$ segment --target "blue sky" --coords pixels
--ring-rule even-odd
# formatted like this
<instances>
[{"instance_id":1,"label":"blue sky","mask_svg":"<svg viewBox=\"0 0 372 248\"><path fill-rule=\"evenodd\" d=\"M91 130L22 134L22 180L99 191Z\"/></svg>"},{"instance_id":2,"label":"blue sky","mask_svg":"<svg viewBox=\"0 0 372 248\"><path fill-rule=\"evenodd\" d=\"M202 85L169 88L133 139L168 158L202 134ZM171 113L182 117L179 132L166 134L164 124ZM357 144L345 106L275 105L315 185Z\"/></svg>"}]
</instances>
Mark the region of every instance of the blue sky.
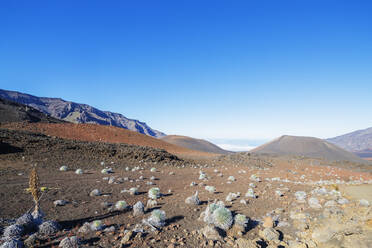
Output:
<instances>
[{"instance_id":1,"label":"blue sky","mask_svg":"<svg viewBox=\"0 0 372 248\"><path fill-rule=\"evenodd\" d=\"M123 113L127 117L143 120L152 127L170 134L180 134L214 140L261 140L266 140L285 134L313 136L325 138L372 126L372 2L365 1L166 1L0 1L0 88L24 92L39 96L59 97L69 100L89 104L100 109Z\"/></svg>"}]
</instances>

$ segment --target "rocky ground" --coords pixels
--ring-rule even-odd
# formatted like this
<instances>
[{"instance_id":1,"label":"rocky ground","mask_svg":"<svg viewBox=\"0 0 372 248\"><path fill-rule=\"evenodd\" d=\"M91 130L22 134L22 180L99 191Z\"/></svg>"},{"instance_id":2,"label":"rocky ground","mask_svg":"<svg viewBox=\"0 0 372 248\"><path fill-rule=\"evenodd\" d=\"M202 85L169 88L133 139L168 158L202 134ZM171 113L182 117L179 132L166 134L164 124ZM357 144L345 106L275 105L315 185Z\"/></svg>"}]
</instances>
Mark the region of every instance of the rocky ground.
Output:
<instances>
[{"instance_id":1,"label":"rocky ground","mask_svg":"<svg viewBox=\"0 0 372 248\"><path fill-rule=\"evenodd\" d=\"M53 231L46 232L44 226L39 226L39 233L24 232L16 238L32 247L74 247L79 239L80 247L293 247L372 247L372 212L371 207L372 175L368 168L351 170L344 165L294 158L257 157L208 159L201 161L181 159L162 150L119 144L73 141L20 131L0 130L2 141L0 159L0 204L1 232L5 238L9 236L9 229L2 229L15 223L20 216L33 208L32 195L27 192L29 172L36 162L40 181L40 187L44 187L40 206L45 215L44 219L57 221L58 227ZM138 204L139 200L145 205L143 215ZM82 169L82 174L76 174L76 169ZM3 247L9 247L3 239Z\"/></svg>"}]
</instances>

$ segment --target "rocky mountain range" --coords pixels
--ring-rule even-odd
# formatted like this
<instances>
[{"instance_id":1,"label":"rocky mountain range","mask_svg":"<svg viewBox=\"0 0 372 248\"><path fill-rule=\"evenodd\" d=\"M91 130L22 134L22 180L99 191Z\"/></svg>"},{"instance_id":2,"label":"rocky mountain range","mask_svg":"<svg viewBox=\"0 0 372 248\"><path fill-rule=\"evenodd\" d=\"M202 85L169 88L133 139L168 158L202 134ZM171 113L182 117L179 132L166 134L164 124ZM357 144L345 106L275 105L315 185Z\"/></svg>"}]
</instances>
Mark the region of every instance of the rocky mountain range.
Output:
<instances>
[{"instance_id":1,"label":"rocky mountain range","mask_svg":"<svg viewBox=\"0 0 372 248\"><path fill-rule=\"evenodd\" d=\"M19 122L27 122L31 123L35 122L56 123L63 123L64 121L54 118L39 111L31 107L15 102L0 98L0 124L6 123Z\"/></svg>"},{"instance_id":2,"label":"rocky mountain range","mask_svg":"<svg viewBox=\"0 0 372 248\"><path fill-rule=\"evenodd\" d=\"M327 141L336 145L346 150L354 153L362 157L372 157L372 127L369 128L361 130L359 130L339 136L332 138L327 139Z\"/></svg>"},{"instance_id":3,"label":"rocky mountain range","mask_svg":"<svg viewBox=\"0 0 372 248\"><path fill-rule=\"evenodd\" d=\"M143 122L125 117L121 114L107 111L103 111L86 104L81 104L64 100L60 98L55 98L39 97L14 91L9 91L0 89L0 98L6 99L12 101L32 107L46 114L58 119L74 123L87 123L114 126L127 129L158 138L166 135L159 131L153 129Z\"/></svg>"}]
</instances>

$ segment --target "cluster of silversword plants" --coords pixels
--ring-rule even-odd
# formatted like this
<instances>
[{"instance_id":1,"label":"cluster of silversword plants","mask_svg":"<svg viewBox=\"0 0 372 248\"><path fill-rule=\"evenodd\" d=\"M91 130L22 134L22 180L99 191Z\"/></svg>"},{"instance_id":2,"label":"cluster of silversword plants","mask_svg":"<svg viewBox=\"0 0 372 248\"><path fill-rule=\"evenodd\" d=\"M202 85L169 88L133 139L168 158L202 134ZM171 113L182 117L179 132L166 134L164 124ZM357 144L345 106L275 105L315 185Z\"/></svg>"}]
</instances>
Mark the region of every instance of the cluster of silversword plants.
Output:
<instances>
[{"instance_id":1,"label":"cluster of silversword plants","mask_svg":"<svg viewBox=\"0 0 372 248\"><path fill-rule=\"evenodd\" d=\"M15 223L5 228L3 235L1 239L3 243L0 248L14 248L27 246L28 247L33 247L36 240L40 238L47 238L55 234L60 230L60 226L57 222L50 220L44 220L44 214L40 208L40 200L42 196L42 192L39 186L39 179L35 168L33 168L30 175L29 186L28 190L32 195L34 202L35 206L33 212L29 211L17 219L13 222ZM70 237L62 240L63 242L60 243L60 247L77 247L80 241L75 237ZM25 235L30 235L24 242L20 239ZM75 245L73 246L66 246L68 245Z\"/></svg>"},{"instance_id":2,"label":"cluster of silversword plants","mask_svg":"<svg viewBox=\"0 0 372 248\"><path fill-rule=\"evenodd\" d=\"M230 229L233 225L239 226L242 231L244 231L247 225L249 220L248 219L245 215L239 214L235 215L235 217L233 217L232 213L229 209L225 207L223 202L221 201L217 201L219 202L215 202L208 205L205 211L201 213L201 219L205 222L226 231L226 230Z\"/></svg>"}]
</instances>

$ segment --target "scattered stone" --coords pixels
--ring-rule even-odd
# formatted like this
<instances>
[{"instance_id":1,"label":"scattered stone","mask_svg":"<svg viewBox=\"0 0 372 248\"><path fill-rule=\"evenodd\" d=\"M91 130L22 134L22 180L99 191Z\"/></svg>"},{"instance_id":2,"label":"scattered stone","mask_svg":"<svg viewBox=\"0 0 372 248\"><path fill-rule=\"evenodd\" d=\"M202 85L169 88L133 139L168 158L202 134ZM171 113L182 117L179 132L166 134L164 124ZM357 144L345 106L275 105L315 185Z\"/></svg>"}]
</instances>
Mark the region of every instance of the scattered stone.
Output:
<instances>
[{"instance_id":1,"label":"scattered stone","mask_svg":"<svg viewBox=\"0 0 372 248\"><path fill-rule=\"evenodd\" d=\"M101 170L101 173L104 174L109 174L113 172L112 168L105 168Z\"/></svg>"},{"instance_id":2,"label":"scattered stone","mask_svg":"<svg viewBox=\"0 0 372 248\"><path fill-rule=\"evenodd\" d=\"M271 216L268 216L264 218L263 227L268 228L270 228L274 227L274 222Z\"/></svg>"},{"instance_id":3,"label":"scattered stone","mask_svg":"<svg viewBox=\"0 0 372 248\"><path fill-rule=\"evenodd\" d=\"M78 232L83 233L87 233L91 231L91 225L87 222L86 222L79 228Z\"/></svg>"},{"instance_id":4,"label":"scattered stone","mask_svg":"<svg viewBox=\"0 0 372 248\"><path fill-rule=\"evenodd\" d=\"M222 238L219 233L217 229L214 226L208 225L201 230L201 232L207 240L214 240L214 241L218 240L222 240Z\"/></svg>"},{"instance_id":5,"label":"scattered stone","mask_svg":"<svg viewBox=\"0 0 372 248\"><path fill-rule=\"evenodd\" d=\"M140 216L144 214L144 204L140 201L138 201L133 207L133 215L136 216Z\"/></svg>"},{"instance_id":6,"label":"scattered stone","mask_svg":"<svg viewBox=\"0 0 372 248\"><path fill-rule=\"evenodd\" d=\"M101 207L104 209L109 208L113 205L113 203L105 201L101 203Z\"/></svg>"},{"instance_id":7,"label":"scattered stone","mask_svg":"<svg viewBox=\"0 0 372 248\"><path fill-rule=\"evenodd\" d=\"M326 207L335 207L337 205L336 201L332 200L328 201L323 205Z\"/></svg>"},{"instance_id":8,"label":"scattered stone","mask_svg":"<svg viewBox=\"0 0 372 248\"><path fill-rule=\"evenodd\" d=\"M306 245L307 244L296 240L289 240L288 243L288 248L308 248L308 246Z\"/></svg>"},{"instance_id":9,"label":"scattered stone","mask_svg":"<svg viewBox=\"0 0 372 248\"><path fill-rule=\"evenodd\" d=\"M297 200L297 201L301 202L305 202L306 196L307 195L306 192L302 191L297 191L296 193L295 191L295 196Z\"/></svg>"},{"instance_id":10,"label":"scattered stone","mask_svg":"<svg viewBox=\"0 0 372 248\"><path fill-rule=\"evenodd\" d=\"M70 236L72 237L67 237L63 239L62 240L59 245L59 247L64 248L77 248L81 246L79 246L80 242L79 238L75 236Z\"/></svg>"},{"instance_id":11,"label":"scattered stone","mask_svg":"<svg viewBox=\"0 0 372 248\"><path fill-rule=\"evenodd\" d=\"M309 225L307 224L306 220L302 219L298 220L294 220L293 224L298 230L302 232L308 229L309 229Z\"/></svg>"},{"instance_id":12,"label":"scattered stone","mask_svg":"<svg viewBox=\"0 0 372 248\"><path fill-rule=\"evenodd\" d=\"M369 201L365 199L361 199L360 201L359 199L359 205L363 207L369 207L370 205Z\"/></svg>"},{"instance_id":13,"label":"scattered stone","mask_svg":"<svg viewBox=\"0 0 372 248\"><path fill-rule=\"evenodd\" d=\"M35 233L31 235L26 239L24 241L24 245L27 247L35 247L35 244L38 239L37 237L37 233Z\"/></svg>"},{"instance_id":14,"label":"scattered stone","mask_svg":"<svg viewBox=\"0 0 372 248\"><path fill-rule=\"evenodd\" d=\"M108 183L109 184L113 184L115 181L115 176L114 178L113 176L109 178Z\"/></svg>"},{"instance_id":15,"label":"scattered stone","mask_svg":"<svg viewBox=\"0 0 372 248\"><path fill-rule=\"evenodd\" d=\"M110 226L112 227L106 227L103 231L107 233L110 233L115 232L116 229L115 226Z\"/></svg>"},{"instance_id":16,"label":"scattered stone","mask_svg":"<svg viewBox=\"0 0 372 248\"><path fill-rule=\"evenodd\" d=\"M43 235L44 236L48 236L56 234L60 229L60 227L58 223L54 221L50 220L50 221L43 222L39 227L39 234Z\"/></svg>"},{"instance_id":17,"label":"scattered stone","mask_svg":"<svg viewBox=\"0 0 372 248\"><path fill-rule=\"evenodd\" d=\"M273 228L265 228L265 229L261 231L260 229L259 234L259 236L266 240L271 241L277 241L279 240L279 236L280 236L279 232L277 231Z\"/></svg>"},{"instance_id":18,"label":"scattered stone","mask_svg":"<svg viewBox=\"0 0 372 248\"><path fill-rule=\"evenodd\" d=\"M90 192L90 196L100 196L101 194L100 190L96 189L95 189Z\"/></svg>"},{"instance_id":19,"label":"scattered stone","mask_svg":"<svg viewBox=\"0 0 372 248\"><path fill-rule=\"evenodd\" d=\"M337 202L338 204L343 205L347 204L350 202L345 198L340 198Z\"/></svg>"},{"instance_id":20,"label":"scattered stone","mask_svg":"<svg viewBox=\"0 0 372 248\"><path fill-rule=\"evenodd\" d=\"M67 203L67 201L63 200L57 200L53 202L53 203L55 207L60 206L65 206Z\"/></svg>"},{"instance_id":21,"label":"scattered stone","mask_svg":"<svg viewBox=\"0 0 372 248\"><path fill-rule=\"evenodd\" d=\"M332 229L324 227L319 227L315 229L314 229L311 236L316 242L320 243L324 243L330 240L335 235L335 231Z\"/></svg>"},{"instance_id":22,"label":"scattered stone","mask_svg":"<svg viewBox=\"0 0 372 248\"><path fill-rule=\"evenodd\" d=\"M284 193L282 191L278 190L277 191L276 189L275 194L280 197L284 196Z\"/></svg>"},{"instance_id":23,"label":"scattered stone","mask_svg":"<svg viewBox=\"0 0 372 248\"><path fill-rule=\"evenodd\" d=\"M311 208L318 209L322 208L322 207L319 202L317 198L313 197L312 197L308 199L308 203Z\"/></svg>"},{"instance_id":24,"label":"scattered stone","mask_svg":"<svg viewBox=\"0 0 372 248\"><path fill-rule=\"evenodd\" d=\"M132 231L127 231L121 241L121 244L125 245L126 244L134 237L134 232Z\"/></svg>"},{"instance_id":25,"label":"scattered stone","mask_svg":"<svg viewBox=\"0 0 372 248\"><path fill-rule=\"evenodd\" d=\"M251 240L249 240L242 238L238 238L235 242L235 247L238 248L256 248L260 246L257 246L257 243Z\"/></svg>"}]
</instances>

